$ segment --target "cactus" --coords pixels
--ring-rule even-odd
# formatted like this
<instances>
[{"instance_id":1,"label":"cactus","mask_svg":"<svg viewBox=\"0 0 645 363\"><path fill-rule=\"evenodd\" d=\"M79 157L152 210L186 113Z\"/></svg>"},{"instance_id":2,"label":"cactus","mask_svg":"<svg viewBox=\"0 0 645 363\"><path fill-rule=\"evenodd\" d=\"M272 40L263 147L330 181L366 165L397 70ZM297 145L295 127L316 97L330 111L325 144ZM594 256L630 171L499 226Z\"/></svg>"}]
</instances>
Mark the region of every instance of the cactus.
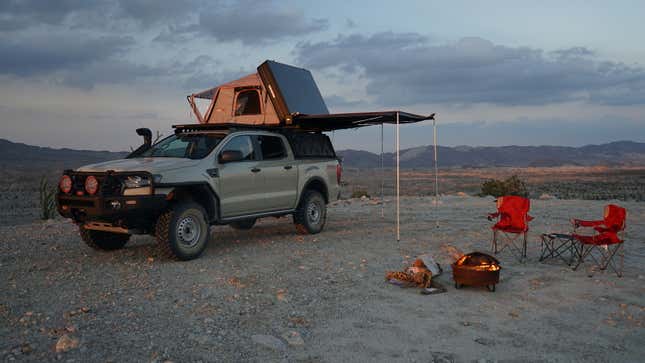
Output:
<instances>
[{"instance_id":1,"label":"cactus","mask_svg":"<svg viewBox=\"0 0 645 363\"><path fill-rule=\"evenodd\" d=\"M45 176L43 176L40 181L39 194L39 200L41 211L40 216L42 220L46 220L51 219L54 217L56 210L56 206L55 199L56 189L49 186L49 184Z\"/></svg>"}]
</instances>

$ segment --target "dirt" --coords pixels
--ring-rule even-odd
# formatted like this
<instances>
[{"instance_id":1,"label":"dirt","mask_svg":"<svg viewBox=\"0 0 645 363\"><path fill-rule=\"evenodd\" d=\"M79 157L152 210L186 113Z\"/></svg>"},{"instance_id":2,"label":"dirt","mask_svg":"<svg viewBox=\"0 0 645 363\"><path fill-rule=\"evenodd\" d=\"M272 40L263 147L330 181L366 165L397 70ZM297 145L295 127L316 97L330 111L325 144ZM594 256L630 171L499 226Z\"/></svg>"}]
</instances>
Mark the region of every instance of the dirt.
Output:
<instances>
[{"instance_id":1,"label":"dirt","mask_svg":"<svg viewBox=\"0 0 645 363\"><path fill-rule=\"evenodd\" d=\"M506 251L497 256L502 264L501 281L494 293L482 288L453 288L449 265L452 251L489 251L490 223L483 217L494 209L492 198L444 197L436 210L430 198L403 198L401 242L394 240L393 201L387 201L381 218L382 205L373 200L342 201L330 207L326 229L318 235L297 236L290 218L263 220L250 231L236 231L226 226L212 228L211 242L201 258L186 263L161 259L150 236L136 236L123 250L99 253L83 245L73 224L62 220L0 226L0 359L4 361L177 361L269 361L308 362L365 361L406 362L494 360L540 361L640 361L645 354L645 203L621 202L629 211L624 277L583 266L574 272L561 261L539 263L539 232L568 230L569 217L598 218L606 201L533 200L528 262L521 264ZM437 279L448 288L448 293L422 296L416 288L403 289L383 282L384 271L398 269L422 252L433 254L446 271Z\"/></svg>"}]
</instances>

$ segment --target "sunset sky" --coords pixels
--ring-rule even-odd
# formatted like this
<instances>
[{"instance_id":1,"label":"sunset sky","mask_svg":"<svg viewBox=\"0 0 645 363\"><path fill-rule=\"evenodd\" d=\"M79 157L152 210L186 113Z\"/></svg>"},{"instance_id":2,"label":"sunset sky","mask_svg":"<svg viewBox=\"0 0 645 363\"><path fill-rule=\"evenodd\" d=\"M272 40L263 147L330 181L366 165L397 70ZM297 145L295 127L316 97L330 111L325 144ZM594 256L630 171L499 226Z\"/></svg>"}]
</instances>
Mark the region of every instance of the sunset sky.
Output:
<instances>
[{"instance_id":1,"label":"sunset sky","mask_svg":"<svg viewBox=\"0 0 645 363\"><path fill-rule=\"evenodd\" d=\"M140 143L133 129L144 126L167 133L172 124L193 122L185 96L252 72L266 58L311 69L331 112L399 109L424 114L437 112L441 145L579 145L624 140L645 141L645 2L639 1L493 1L310 1L189 1L102 0L22 1L0 0L0 138L42 146L118 150ZM333 135L336 148L379 150L378 126L362 130L339 132ZM433 132L427 123L402 128L402 147L431 144ZM387 127L386 149L392 149L391 127Z\"/></svg>"}]
</instances>

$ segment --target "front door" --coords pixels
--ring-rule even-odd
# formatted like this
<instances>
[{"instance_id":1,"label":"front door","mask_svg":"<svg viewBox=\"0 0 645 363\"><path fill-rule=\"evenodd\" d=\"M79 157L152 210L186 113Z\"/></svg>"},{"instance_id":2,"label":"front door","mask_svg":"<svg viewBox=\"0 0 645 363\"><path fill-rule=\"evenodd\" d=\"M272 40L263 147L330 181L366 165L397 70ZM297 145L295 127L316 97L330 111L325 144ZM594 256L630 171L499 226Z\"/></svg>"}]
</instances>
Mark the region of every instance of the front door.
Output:
<instances>
[{"instance_id":1,"label":"front door","mask_svg":"<svg viewBox=\"0 0 645 363\"><path fill-rule=\"evenodd\" d=\"M243 157L242 161L231 162L220 164L219 170L220 188L220 210L224 218L256 213L264 210L261 202L263 191L261 171L257 154L255 150L253 141L251 136L245 135L240 135L233 138L227 142L221 151L239 151Z\"/></svg>"}]
</instances>

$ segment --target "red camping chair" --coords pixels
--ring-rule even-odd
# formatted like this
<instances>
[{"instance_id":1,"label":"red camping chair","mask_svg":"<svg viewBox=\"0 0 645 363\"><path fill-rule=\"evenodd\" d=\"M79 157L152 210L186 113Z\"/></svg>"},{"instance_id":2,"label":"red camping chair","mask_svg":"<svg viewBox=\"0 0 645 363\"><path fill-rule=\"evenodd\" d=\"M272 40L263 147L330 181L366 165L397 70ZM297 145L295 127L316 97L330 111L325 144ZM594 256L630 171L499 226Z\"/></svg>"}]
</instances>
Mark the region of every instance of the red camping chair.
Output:
<instances>
[{"instance_id":1,"label":"red camping chair","mask_svg":"<svg viewBox=\"0 0 645 363\"><path fill-rule=\"evenodd\" d=\"M528 224L533 218L528 213L530 206L530 200L526 198L518 196L504 196L497 198L497 212L488 215L488 219L492 221L495 218L499 217L498 222L493 226L492 249L495 254L504 250L508 246L514 254L519 253L519 260L521 261L526 258L527 242ZM498 249L498 242L503 242L502 247ZM518 245L517 242L521 238L522 245Z\"/></svg>"},{"instance_id":2,"label":"red camping chair","mask_svg":"<svg viewBox=\"0 0 645 363\"><path fill-rule=\"evenodd\" d=\"M576 252L578 255L578 263L573 267L574 271L587 257L591 257L597 266L603 271L609 266L621 278L624 266L624 259L623 238L625 227L627 214L626 209L616 205L610 204L604 208L604 219L597 221L588 221L576 219L571 220L574 227L574 232L572 236L577 243ZM593 235L583 235L577 234L576 229L580 227L591 227L597 232ZM613 261L613 258L616 254L620 254L620 266L616 266ZM596 256L593 252L597 252Z\"/></svg>"}]
</instances>

